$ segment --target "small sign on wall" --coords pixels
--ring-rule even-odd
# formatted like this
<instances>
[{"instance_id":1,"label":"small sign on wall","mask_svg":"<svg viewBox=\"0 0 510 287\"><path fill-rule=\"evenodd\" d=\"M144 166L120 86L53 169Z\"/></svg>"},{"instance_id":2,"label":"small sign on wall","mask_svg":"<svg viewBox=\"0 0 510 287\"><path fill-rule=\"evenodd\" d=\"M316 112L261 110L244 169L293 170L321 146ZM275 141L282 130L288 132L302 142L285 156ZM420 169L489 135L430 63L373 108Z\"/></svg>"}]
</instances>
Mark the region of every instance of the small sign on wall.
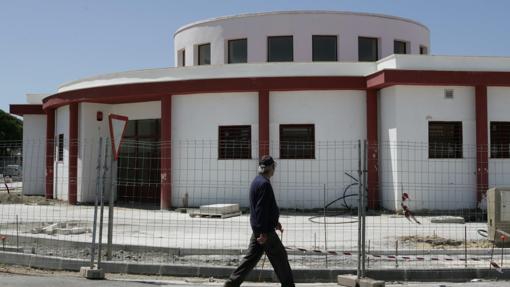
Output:
<instances>
[{"instance_id":1,"label":"small sign on wall","mask_svg":"<svg viewBox=\"0 0 510 287\"><path fill-rule=\"evenodd\" d=\"M112 148L113 155L115 160L117 160L124 133L128 120L127 116L118 115L114 114L109 114L109 125L110 133Z\"/></svg>"}]
</instances>

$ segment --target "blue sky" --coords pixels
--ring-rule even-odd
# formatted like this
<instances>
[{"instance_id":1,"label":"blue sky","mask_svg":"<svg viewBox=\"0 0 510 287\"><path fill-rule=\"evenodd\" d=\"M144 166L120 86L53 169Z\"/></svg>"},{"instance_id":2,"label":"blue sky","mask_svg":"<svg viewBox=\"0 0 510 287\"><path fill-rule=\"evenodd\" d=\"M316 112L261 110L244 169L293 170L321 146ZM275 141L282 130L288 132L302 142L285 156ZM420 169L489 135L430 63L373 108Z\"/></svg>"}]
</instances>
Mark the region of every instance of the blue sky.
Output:
<instances>
[{"instance_id":1,"label":"blue sky","mask_svg":"<svg viewBox=\"0 0 510 287\"><path fill-rule=\"evenodd\" d=\"M428 26L431 31L431 53L445 55L510 56L510 0L312 0L252 0L137 0L0 0L0 109L7 110L10 103L25 103L25 93L52 93L63 83L85 77L111 72L145 68L168 67L173 65L173 54L172 35L177 28L190 22L213 17L250 12L289 10L327 10L373 12L411 18Z\"/></svg>"}]
</instances>

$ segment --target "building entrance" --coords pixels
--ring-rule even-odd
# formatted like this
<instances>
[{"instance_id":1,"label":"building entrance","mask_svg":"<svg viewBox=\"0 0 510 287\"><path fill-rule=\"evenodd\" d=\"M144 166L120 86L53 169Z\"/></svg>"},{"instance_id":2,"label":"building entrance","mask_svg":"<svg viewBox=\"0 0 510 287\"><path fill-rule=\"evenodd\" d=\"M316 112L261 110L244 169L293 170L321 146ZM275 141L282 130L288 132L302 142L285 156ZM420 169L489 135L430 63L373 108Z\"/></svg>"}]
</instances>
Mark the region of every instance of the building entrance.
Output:
<instances>
[{"instance_id":1,"label":"building entrance","mask_svg":"<svg viewBox=\"0 0 510 287\"><path fill-rule=\"evenodd\" d=\"M160 119L145 119L143 120L129 120L127 124L120 150L117 167L118 168L117 179L118 185L117 189L118 195L118 201L123 202L159 203L160 199L160 147L159 143L160 137Z\"/></svg>"}]
</instances>

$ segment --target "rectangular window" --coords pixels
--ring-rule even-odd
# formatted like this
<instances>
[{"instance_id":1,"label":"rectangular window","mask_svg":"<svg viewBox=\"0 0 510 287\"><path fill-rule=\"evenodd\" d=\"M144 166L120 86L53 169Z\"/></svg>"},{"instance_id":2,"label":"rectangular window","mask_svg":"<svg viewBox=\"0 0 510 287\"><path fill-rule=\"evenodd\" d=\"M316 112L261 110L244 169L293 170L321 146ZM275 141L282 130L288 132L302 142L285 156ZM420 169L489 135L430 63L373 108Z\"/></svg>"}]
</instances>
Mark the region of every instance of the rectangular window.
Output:
<instances>
[{"instance_id":1,"label":"rectangular window","mask_svg":"<svg viewBox=\"0 0 510 287\"><path fill-rule=\"evenodd\" d=\"M359 61L365 62L366 61L377 61L378 59L378 38L360 37L358 39L358 53Z\"/></svg>"},{"instance_id":2,"label":"rectangular window","mask_svg":"<svg viewBox=\"0 0 510 287\"><path fill-rule=\"evenodd\" d=\"M337 61L337 36L327 36L313 35L312 38L313 61Z\"/></svg>"},{"instance_id":3,"label":"rectangular window","mask_svg":"<svg viewBox=\"0 0 510 287\"><path fill-rule=\"evenodd\" d=\"M238 39L234 40L229 40L228 43L228 62L229 64L238 63L247 63L247 39Z\"/></svg>"},{"instance_id":4,"label":"rectangular window","mask_svg":"<svg viewBox=\"0 0 510 287\"><path fill-rule=\"evenodd\" d=\"M441 122L429 122L429 158L434 159L463 158L462 122Z\"/></svg>"},{"instance_id":5,"label":"rectangular window","mask_svg":"<svg viewBox=\"0 0 510 287\"><path fill-rule=\"evenodd\" d=\"M247 125L242 125L238 126L219 126L219 134L218 157L220 159L251 159L251 126Z\"/></svg>"},{"instance_id":6,"label":"rectangular window","mask_svg":"<svg viewBox=\"0 0 510 287\"><path fill-rule=\"evenodd\" d=\"M268 48L268 55L267 62L289 62L293 61L293 36L272 36L268 38L267 42Z\"/></svg>"},{"instance_id":7,"label":"rectangular window","mask_svg":"<svg viewBox=\"0 0 510 287\"><path fill-rule=\"evenodd\" d=\"M425 46L420 46L420 54L423 55L427 55L428 53L428 48Z\"/></svg>"},{"instance_id":8,"label":"rectangular window","mask_svg":"<svg viewBox=\"0 0 510 287\"><path fill-rule=\"evenodd\" d=\"M490 122L490 136L491 154L491 158L510 158L510 122Z\"/></svg>"},{"instance_id":9,"label":"rectangular window","mask_svg":"<svg viewBox=\"0 0 510 287\"><path fill-rule=\"evenodd\" d=\"M394 54L407 54L407 42L403 41L394 40Z\"/></svg>"},{"instance_id":10,"label":"rectangular window","mask_svg":"<svg viewBox=\"0 0 510 287\"><path fill-rule=\"evenodd\" d=\"M280 125L280 159L315 159L315 141L314 124L288 124L286 125Z\"/></svg>"},{"instance_id":11,"label":"rectangular window","mask_svg":"<svg viewBox=\"0 0 510 287\"><path fill-rule=\"evenodd\" d=\"M185 57L185 49L183 49L178 51L178 66L180 67L184 67L186 65L185 60L186 60Z\"/></svg>"},{"instance_id":12,"label":"rectangular window","mask_svg":"<svg viewBox=\"0 0 510 287\"><path fill-rule=\"evenodd\" d=\"M59 162L62 162L64 159L64 134L59 134L58 137L58 151L57 158Z\"/></svg>"},{"instance_id":13,"label":"rectangular window","mask_svg":"<svg viewBox=\"0 0 510 287\"><path fill-rule=\"evenodd\" d=\"M206 43L208 44L203 44L198 46L198 65L210 65L211 63L211 52L210 47L211 49L210 43Z\"/></svg>"}]
</instances>

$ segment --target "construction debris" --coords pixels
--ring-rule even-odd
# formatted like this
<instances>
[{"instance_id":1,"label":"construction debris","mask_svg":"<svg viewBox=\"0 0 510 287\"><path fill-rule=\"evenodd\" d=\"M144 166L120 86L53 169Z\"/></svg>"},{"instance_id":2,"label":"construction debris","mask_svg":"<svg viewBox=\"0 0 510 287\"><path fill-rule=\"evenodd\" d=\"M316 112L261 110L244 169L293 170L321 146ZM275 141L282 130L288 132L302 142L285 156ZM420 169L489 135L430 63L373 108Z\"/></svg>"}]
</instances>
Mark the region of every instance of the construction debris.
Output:
<instances>
[{"instance_id":1,"label":"construction debris","mask_svg":"<svg viewBox=\"0 0 510 287\"><path fill-rule=\"evenodd\" d=\"M430 223L446 223L451 224L449 223L458 224L463 224L465 223L465 219L463 217L455 216L439 216L435 217L432 217L430 221L432 222Z\"/></svg>"},{"instance_id":2,"label":"construction debris","mask_svg":"<svg viewBox=\"0 0 510 287\"><path fill-rule=\"evenodd\" d=\"M85 226L86 224L82 222L59 222L57 223L43 223L43 226L34 228L29 231L33 234L44 234L53 235L57 234L66 235L74 235L79 234L90 233L91 229Z\"/></svg>"},{"instance_id":3,"label":"construction debris","mask_svg":"<svg viewBox=\"0 0 510 287\"><path fill-rule=\"evenodd\" d=\"M192 217L216 218L219 218L223 219L238 216L242 214L239 207L239 204L214 204L210 205L206 205L200 206L199 210L193 210L188 213Z\"/></svg>"}]
</instances>

